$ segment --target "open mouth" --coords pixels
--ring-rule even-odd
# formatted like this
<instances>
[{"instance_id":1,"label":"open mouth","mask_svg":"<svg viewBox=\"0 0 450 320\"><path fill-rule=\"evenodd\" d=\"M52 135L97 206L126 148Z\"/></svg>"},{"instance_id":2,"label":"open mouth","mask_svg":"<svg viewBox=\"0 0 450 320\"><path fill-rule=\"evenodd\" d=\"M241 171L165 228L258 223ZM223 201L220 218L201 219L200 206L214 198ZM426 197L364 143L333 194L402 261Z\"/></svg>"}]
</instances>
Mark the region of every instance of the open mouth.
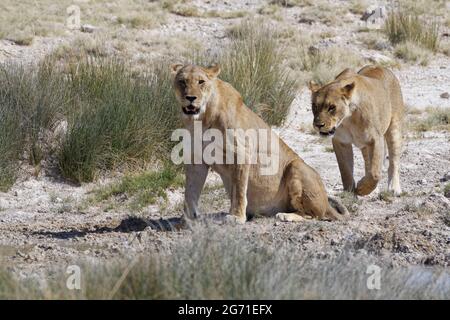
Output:
<instances>
[{"instance_id":1,"label":"open mouth","mask_svg":"<svg viewBox=\"0 0 450 320\"><path fill-rule=\"evenodd\" d=\"M326 132L322 132L321 130L320 135L325 136L330 136L334 135L334 134L336 130L335 126L334 129L333 127L330 131Z\"/></svg>"},{"instance_id":2,"label":"open mouth","mask_svg":"<svg viewBox=\"0 0 450 320\"><path fill-rule=\"evenodd\" d=\"M187 106L189 107L183 107L182 109L184 114L189 115L195 115L199 114L200 110L200 108L197 108L191 105Z\"/></svg>"}]
</instances>

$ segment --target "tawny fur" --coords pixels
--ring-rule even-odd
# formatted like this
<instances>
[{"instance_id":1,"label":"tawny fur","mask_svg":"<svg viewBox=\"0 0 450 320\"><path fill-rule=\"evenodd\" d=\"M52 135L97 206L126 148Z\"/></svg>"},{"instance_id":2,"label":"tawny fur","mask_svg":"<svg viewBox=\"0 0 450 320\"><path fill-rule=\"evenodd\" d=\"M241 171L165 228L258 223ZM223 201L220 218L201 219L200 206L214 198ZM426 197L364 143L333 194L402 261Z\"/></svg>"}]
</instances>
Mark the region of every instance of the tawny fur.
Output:
<instances>
[{"instance_id":1,"label":"tawny fur","mask_svg":"<svg viewBox=\"0 0 450 320\"><path fill-rule=\"evenodd\" d=\"M376 66L366 66L357 73L347 69L340 73L334 81L322 87L310 82L310 88L312 92L312 102L314 117L314 125L323 135L335 131L332 141L340 171L344 189L362 196L370 194L376 187L381 178L384 156L385 142L389 153L388 190L397 195L401 194L399 173L400 157L402 145L402 124L405 110L400 85L394 74L388 69ZM353 159L352 144L361 150L365 164L365 175L356 185L353 176Z\"/></svg>"},{"instance_id":2,"label":"tawny fur","mask_svg":"<svg viewBox=\"0 0 450 320\"><path fill-rule=\"evenodd\" d=\"M200 194L210 167L220 175L231 201L230 216L233 220L242 223L246 221L247 215L264 215L271 216L276 215L280 219L286 221L298 221L305 217L335 220L349 213L337 200L331 201L339 209L337 210L330 205L324 185L318 173L309 166L278 137L274 135L279 143L279 156L278 169L274 175L260 175L260 164L186 164L185 215L190 218L196 217L199 213L197 205ZM181 115L186 129L193 130L193 120L201 121L203 129L210 128L218 129L225 135L225 129L264 129L270 131L270 127L257 115L245 105L241 96L230 84L217 78L219 70L217 66L207 68L191 65L173 65L174 85L177 98L182 108L192 105L185 97L196 96L194 104L201 112L197 115Z\"/></svg>"}]
</instances>

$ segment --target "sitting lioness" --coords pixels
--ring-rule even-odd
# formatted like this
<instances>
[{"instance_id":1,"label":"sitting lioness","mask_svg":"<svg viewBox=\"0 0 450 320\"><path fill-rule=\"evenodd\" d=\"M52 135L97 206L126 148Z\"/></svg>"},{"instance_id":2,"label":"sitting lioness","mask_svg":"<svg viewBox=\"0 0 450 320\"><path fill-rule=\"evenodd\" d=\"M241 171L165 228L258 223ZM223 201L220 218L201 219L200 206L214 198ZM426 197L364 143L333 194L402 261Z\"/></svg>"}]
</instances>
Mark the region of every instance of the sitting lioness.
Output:
<instances>
[{"instance_id":1,"label":"sitting lioness","mask_svg":"<svg viewBox=\"0 0 450 320\"><path fill-rule=\"evenodd\" d=\"M389 153L388 190L397 195L401 194L399 174L399 166L402 143L402 122L404 115L404 106L399 82L393 73L387 69L375 66L366 66L357 73L347 69L340 73L333 82L321 87L311 81L309 86L312 92L312 110L314 115L313 126L324 136L333 136L332 141L334 150L340 171L344 189L362 196L370 194L376 187L381 177L385 142L386 141ZM353 160L352 143L361 150L365 164L365 175L356 185L353 176Z\"/></svg>"},{"instance_id":2,"label":"sitting lioness","mask_svg":"<svg viewBox=\"0 0 450 320\"><path fill-rule=\"evenodd\" d=\"M175 64L171 66L174 77L174 87L177 99L181 105L182 119L186 128L195 139L195 126L201 125L202 132L213 129L228 139L227 130L233 129L246 130L251 129L261 132L270 132L272 141L277 143L277 148L264 149L258 143L255 149L246 150L246 156L250 157L254 155L272 157L277 167L268 174L264 174L260 163L236 162L236 153L233 153L233 163L206 163L202 158L195 164L185 164L186 179L185 196L185 215L189 220L200 215L197 204L210 167L220 175L231 201L231 207L226 219L239 223L247 222L247 214L254 215L276 216L283 221L299 221L305 218L311 218L335 220L348 213L345 207L335 199L328 199L324 185L318 173L310 167L277 136L273 134L269 126L257 115L245 105L240 94L228 83L218 79L220 69L218 65L205 68L199 66ZM227 154L228 141L224 144L217 144L223 154ZM204 152L208 145L205 141L200 141Z\"/></svg>"}]
</instances>

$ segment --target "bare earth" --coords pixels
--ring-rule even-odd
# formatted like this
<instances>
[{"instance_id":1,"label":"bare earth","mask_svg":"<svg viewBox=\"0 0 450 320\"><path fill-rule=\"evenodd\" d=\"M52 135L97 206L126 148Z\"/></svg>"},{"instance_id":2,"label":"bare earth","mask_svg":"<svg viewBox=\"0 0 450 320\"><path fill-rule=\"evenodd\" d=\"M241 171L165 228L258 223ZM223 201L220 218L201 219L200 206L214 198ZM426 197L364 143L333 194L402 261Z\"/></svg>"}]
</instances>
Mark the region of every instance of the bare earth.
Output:
<instances>
[{"instance_id":1,"label":"bare earth","mask_svg":"<svg viewBox=\"0 0 450 320\"><path fill-rule=\"evenodd\" d=\"M169 203L149 207L138 213L133 213L124 206L107 210L100 205L82 205L90 196L89 191L105 181L75 187L45 172L36 178L29 174L30 168L24 166L21 178L8 193L0 193L0 264L10 267L18 274L25 277L44 273L57 266L65 266L81 260L102 262L146 253L152 250L167 251L177 242L191 237L189 229L177 229L176 225L181 214L182 190L169 190ZM450 132L429 131L421 134L406 131L404 149L401 160L401 182L404 195L398 198L381 199L378 193L386 188L387 168L378 191L353 203L351 219L340 222L306 221L302 223L281 223L272 218L256 218L241 226L222 225L225 228L239 228L257 242L278 243L287 242L299 250L309 251L319 256L331 256L348 249L376 256L381 259L388 258L395 265L406 266L420 264L448 267L450 263L450 200L443 195L444 178L450 171ZM275 130L303 159L320 173L330 193L338 194L342 189L338 167L333 153L326 150L332 143L310 132L312 119L309 100L309 90L301 88L291 108L291 113L284 126ZM401 82L405 101L409 109L424 109L429 106L450 109L450 100L441 98L441 93L450 91L450 58L438 53L427 67L404 65L395 71ZM240 19L190 18L171 14L164 26L150 31L152 35L197 35L211 41L211 47L222 42L225 29ZM39 38L30 47L20 47L0 39L0 61L17 60L29 61L47 53L59 43L66 42L77 35L73 33L59 38ZM356 47L362 54L370 54L370 51L353 39L352 32L354 26L350 24L340 27L311 26L297 22L299 8L282 9L285 21L294 25L299 32L316 28L344 30L335 40L339 45ZM227 212L229 202L217 176L211 173L202 200L203 211L207 214ZM256 12L258 1L230 1L207 5L203 2L195 1L200 6L238 8ZM356 150L355 174L358 179L363 176L363 162L360 152ZM211 223L222 223L218 218ZM141 37L146 31L140 30Z\"/></svg>"}]
</instances>

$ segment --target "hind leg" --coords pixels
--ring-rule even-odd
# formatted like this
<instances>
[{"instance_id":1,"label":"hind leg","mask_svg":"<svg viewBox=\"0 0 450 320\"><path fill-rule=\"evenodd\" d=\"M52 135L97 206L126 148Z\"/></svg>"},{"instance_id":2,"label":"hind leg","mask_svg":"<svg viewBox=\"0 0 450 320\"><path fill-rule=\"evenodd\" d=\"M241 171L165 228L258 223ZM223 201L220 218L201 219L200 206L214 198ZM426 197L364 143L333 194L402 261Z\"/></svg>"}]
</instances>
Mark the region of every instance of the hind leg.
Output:
<instances>
[{"instance_id":1,"label":"hind leg","mask_svg":"<svg viewBox=\"0 0 450 320\"><path fill-rule=\"evenodd\" d=\"M313 169L301 161L293 161L289 167L286 175L287 179L286 183L289 197L290 205L295 211L295 213L278 213L276 217L283 221L302 221L305 219L317 218L319 219L323 218L328 207L328 199L320 177Z\"/></svg>"},{"instance_id":2,"label":"hind leg","mask_svg":"<svg viewBox=\"0 0 450 320\"><path fill-rule=\"evenodd\" d=\"M388 148L389 156L388 181L388 191L392 192L397 196L401 194L402 192L400 184L399 171L400 158L402 145L402 136L400 127L399 123L392 123L385 135Z\"/></svg>"},{"instance_id":3,"label":"hind leg","mask_svg":"<svg viewBox=\"0 0 450 320\"><path fill-rule=\"evenodd\" d=\"M278 213L276 216L277 219L284 222L299 222L305 220L305 213L302 202L303 186L298 172L293 172L292 165L287 169L289 170L286 174L287 180L287 186L290 204L293 209L294 207L295 213Z\"/></svg>"}]
</instances>

